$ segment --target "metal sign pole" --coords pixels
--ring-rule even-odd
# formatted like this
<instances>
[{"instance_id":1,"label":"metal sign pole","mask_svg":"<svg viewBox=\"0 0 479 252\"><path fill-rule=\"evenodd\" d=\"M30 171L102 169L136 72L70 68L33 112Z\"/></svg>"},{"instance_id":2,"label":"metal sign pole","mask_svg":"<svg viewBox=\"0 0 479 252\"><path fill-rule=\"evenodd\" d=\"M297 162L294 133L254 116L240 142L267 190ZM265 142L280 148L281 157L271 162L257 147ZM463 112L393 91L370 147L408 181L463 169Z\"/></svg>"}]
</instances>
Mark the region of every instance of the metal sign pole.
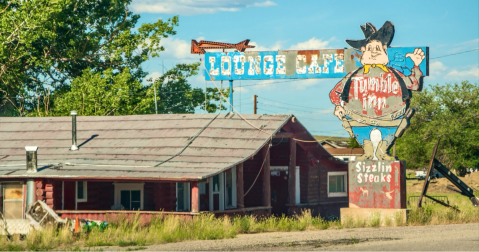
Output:
<instances>
[{"instance_id":1,"label":"metal sign pole","mask_svg":"<svg viewBox=\"0 0 479 252\"><path fill-rule=\"evenodd\" d=\"M233 112L233 80L229 80L229 95L230 111L228 112Z\"/></svg>"}]
</instances>

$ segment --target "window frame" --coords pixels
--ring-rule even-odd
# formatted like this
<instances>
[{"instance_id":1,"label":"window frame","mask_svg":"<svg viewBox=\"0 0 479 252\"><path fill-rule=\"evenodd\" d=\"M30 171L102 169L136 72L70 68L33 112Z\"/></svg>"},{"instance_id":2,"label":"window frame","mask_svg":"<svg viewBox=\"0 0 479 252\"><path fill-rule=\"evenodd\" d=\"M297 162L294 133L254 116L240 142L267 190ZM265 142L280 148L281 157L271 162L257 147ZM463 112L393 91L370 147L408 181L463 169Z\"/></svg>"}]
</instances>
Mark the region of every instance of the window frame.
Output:
<instances>
[{"instance_id":1,"label":"window frame","mask_svg":"<svg viewBox=\"0 0 479 252\"><path fill-rule=\"evenodd\" d=\"M219 210L217 211L224 211L224 177L223 173L220 173L215 175L208 178L209 190L209 207L210 211L214 211L214 194L218 194L219 196ZM218 176L218 187L219 191L217 191L213 192L213 181L215 176Z\"/></svg>"},{"instance_id":2,"label":"window frame","mask_svg":"<svg viewBox=\"0 0 479 252\"><path fill-rule=\"evenodd\" d=\"M132 191L139 190L140 192L140 211L145 209L144 208L144 184L146 183L115 183L117 182L113 183L114 187L114 205L122 204L121 203L121 191L130 191L130 195ZM131 197L130 200L131 202Z\"/></svg>"},{"instance_id":3,"label":"window frame","mask_svg":"<svg viewBox=\"0 0 479 252\"><path fill-rule=\"evenodd\" d=\"M223 172L224 180L223 178L224 184L223 182L224 188L223 187L224 193L224 209L236 209L237 207L237 197L236 178L236 167L233 167L229 170L231 170L232 176L232 206L227 206L226 199L227 194L226 185L226 172L227 171Z\"/></svg>"},{"instance_id":4,"label":"window frame","mask_svg":"<svg viewBox=\"0 0 479 252\"><path fill-rule=\"evenodd\" d=\"M75 181L75 196L76 202L86 202L88 201L87 190L87 181ZM84 198L80 199L78 197L78 183L81 182L83 183L83 194Z\"/></svg>"},{"instance_id":5,"label":"window frame","mask_svg":"<svg viewBox=\"0 0 479 252\"><path fill-rule=\"evenodd\" d=\"M181 184L179 183L175 183L176 187L176 212L191 212L191 183L185 182L184 184L182 181L182 184L186 185L186 189L184 186L184 189L184 205L188 206L186 210L178 210L178 184Z\"/></svg>"},{"instance_id":6,"label":"window frame","mask_svg":"<svg viewBox=\"0 0 479 252\"><path fill-rule=\"evenodd\" d=\"M347 197L348 195L348 184L347 173L346 171L343 171L339 172L328 172L327 181L327 189L328 197ZM330 178L330 176L339 176L342 175L344 176L344 192L329 192Z\"/></svg>"}]
</instances>

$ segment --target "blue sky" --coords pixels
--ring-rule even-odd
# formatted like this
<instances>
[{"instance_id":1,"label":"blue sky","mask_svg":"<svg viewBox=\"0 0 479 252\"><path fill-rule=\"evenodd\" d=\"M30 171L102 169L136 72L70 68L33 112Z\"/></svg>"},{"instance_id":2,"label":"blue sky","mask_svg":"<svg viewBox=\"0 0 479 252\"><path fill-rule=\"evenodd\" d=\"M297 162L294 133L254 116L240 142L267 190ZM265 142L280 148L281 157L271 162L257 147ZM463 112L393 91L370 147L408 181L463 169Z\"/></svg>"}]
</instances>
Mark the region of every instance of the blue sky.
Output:
<instances>
[{"instance_id":1,"label":"blue sky","mask_svg":"<svg viewBox=\"0 0 479 252\"><path fill-rule=\"evenodd\" d=\"M274 0L270 1L258 0L133 0L130 8L141 16L139 23L149 23L179 15L180 22L176 35L161 41L166 50L158 57L144 63L143 67L150 73L150 77L157 77L163 72L163 66L169 68L178 63L190 63L199 61L199 56L190 54L191 39L236 43L249 38L257 51L274 50L344 48L349 46L343 40L364 38L359 27L369 21L379 28L386 21L392 21L395 26L395 35L391 47L402 47L429 46L430 58L430 76L424 78L425 85L451 83L467 80L478 84L479 74L479 50L446 57L440 57L479 48L479 0L453 1L333 1L288 1ZM334 107L328 97L329 92L340 79L311 79L298 81L235 81L234 105L243 114L253 114L253 94L259 95L258 113L270 113L293 114L314 134L348 136L342 129L341 123L333 114ZM190 79L193 87L205 87L204 76L199 75ZM214 87L213 83L207 82L208 87Z\"/></svg>"}]
</instances>

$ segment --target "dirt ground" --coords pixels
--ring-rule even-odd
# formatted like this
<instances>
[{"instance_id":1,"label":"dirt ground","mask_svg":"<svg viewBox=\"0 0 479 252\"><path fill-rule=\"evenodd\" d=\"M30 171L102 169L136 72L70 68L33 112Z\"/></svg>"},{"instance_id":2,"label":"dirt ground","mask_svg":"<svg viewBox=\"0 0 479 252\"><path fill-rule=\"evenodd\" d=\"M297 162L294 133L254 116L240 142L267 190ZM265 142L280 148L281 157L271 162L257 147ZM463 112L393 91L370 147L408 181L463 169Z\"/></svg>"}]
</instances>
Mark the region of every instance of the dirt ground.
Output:
<instances>
[{"instance_id":1,"label":"dirt ground","mask_svg":"<svg viewBox=\"0 0 479 252\"><path fill-rule=\"evenodd\" d=\"M432 179L429 184L428 191L430 193L451 193L453 192L446 187L450 185L456 188L448 179L444 178L440 178L438 179ZM468 174L464 177L459 177L464 183L470 187L475 191L479 191L479 172L474 172L470 174ZM420 193L424 184L424 180L414 180L411 185L407 187L407 193Z\"/></svg>"},{"instance_id":2,"label":"dirt ground","mask_svg":"<svg viewBox=\"0 0 479 252\"><path fill-rule=\"evenodd\" d=\"M288 232L278 232L240 235L236 238L220 240L192 241L149 246L143 249L150 251L307 251L326 250L387 251L459 251L477 251L479 247L479 223L471 224L444 225L430 226L389 227L375 228L358 228L352 229Z\"/></svg>"}]
</instances>

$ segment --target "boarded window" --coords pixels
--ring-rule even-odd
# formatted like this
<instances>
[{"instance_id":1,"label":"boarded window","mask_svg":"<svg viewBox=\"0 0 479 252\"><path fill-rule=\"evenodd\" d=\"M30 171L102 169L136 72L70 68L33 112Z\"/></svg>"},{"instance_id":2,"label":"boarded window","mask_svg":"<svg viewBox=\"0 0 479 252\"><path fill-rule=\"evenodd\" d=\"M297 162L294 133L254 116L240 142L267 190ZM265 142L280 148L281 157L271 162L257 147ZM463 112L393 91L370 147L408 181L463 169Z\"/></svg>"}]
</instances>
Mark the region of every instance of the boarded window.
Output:
<instances>
[{"instance_id":1,"label":"boarded window","mask_svg":"<svg viewBox=\"0 0 479 252\"><path fill-rule=\"evenodd\" d=\"M21 184L1 184L3 200L2 198L3 207L2 212L5 219L19 219L23 218L23 185Z\"/></svg>"}]
</instances>

